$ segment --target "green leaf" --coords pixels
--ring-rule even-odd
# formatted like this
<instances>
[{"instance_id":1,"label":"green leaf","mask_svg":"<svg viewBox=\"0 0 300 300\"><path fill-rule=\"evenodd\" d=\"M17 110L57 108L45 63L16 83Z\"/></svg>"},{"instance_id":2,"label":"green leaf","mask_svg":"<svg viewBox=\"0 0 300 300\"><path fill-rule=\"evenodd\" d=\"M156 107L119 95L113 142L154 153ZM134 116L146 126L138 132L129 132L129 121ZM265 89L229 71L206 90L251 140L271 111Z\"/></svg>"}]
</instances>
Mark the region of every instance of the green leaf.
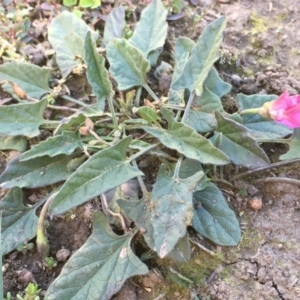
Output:
<instances>
[{"instance_id":1,"label":"green leaf","mask_svg":"<svg viewBox=\"0 0 300 300\"><path fill-rule=\"evenodd\" d=\"M66 43L66 39L75 34L84 41L86 34L90 29L84 21L80 19L70 12L64 11L54 18L49 26L48 33L48 37L49 41L56 52L56 60L64 78L68 76L74 67L78 66L81 62L78 60L74 60L75 55L79 55L83 53L84 43L73 43L70 41L75 39L69 40L69 43ZM97 34L93 32L93 38L96 39L97 38Z\"/></svg>"},{"instance_id":2,"label":"green leaf","mask_svg":"<svg viewBox=\"0 0 300 300\"><path fill-rule=\"evenodd\" d=\"M27 147L27 141L26 137L22 136L16 136L12 137L0 136L0 150L18 150L16 151L22 152L26 151Z\"/></svg>"},{"instance_id":3,"label":"green leaf","mask_svg":"<svg viewBox=\"0 0 300 300\"><path fill-rule=\"evenodd\" d=\"M93 217L93 232L86 242L69 260L65 265L61 273L50 286L45 296L45 300L67 299L71 300L80 299L90 300L94 299L109 300L113 295L119 291L126 280L135 275L143 275L148 273L148 269L133 252L130 246L133 236L128 235L120 236L115 234L111 229L104 215L100 212L96 212Z\"/></svg>"},{"instance_id":4,"label":"green leaf","mask_svg":"<svg viewBox=\"0 0 300 300\"><path fill-rule=\"evenodd\" d=\"M201 171L186 179L181 179L175 176L171 177L168 176L164 165L162 165L158 174L157 180L153 188L150 207L152 208L151 214L152 214L153 237L155 242L155 249L159 256L162 258L169 254L175 246L180 238L184 237L186 233L186 227L190 224L192 217L192 204L193 190L194 188L203 176L203 172Z\"/></svg>"},{"instance_id":5,"label":"green leaf","mask_svg":"<svg viewBox=\"0 0 300 300\"><path fill-rule=\"evenodd\" d=\"M233 211L228 206L221 192L217 186L211 183L210 183L208 187L201 191L198 191L193 194L194 204L194 214L192 222L192 225L197 232L219 245L230 246L236 246L239 242L241 238L241 234L238 221Z\"/></svg>"},{"instance_id":6,"label":"green leaf","mask_svg":"<svg viewBox=\"0 0 300 300\"><path fill-rule=\"evenodd\" d=\"M20 162L18 158L11 160L8 164L5 170L0 177L0 187L5 188L11 188L17 186L21 188L23 187L34 188L40 187L53 184L60 181L66 180L70 174L68 171L67 166L69 162L74 157L70 156L60 155L52 158L47 156L43 157L38 157L34 159L28 161L24 161Z\"/></svg>"},{"instance_id":7,"label":"green leaf","mask_svg":"<svg viewBox=\"0 0 300 300\"><path fill-rule=\"evenodd\" d=\"M186 262L190 260L190 245L188 232L187 231L184 237L179 239L177 243L173 249L168 255L168 257L180 262Z\"/></svg>"},{"instance_id":8,"label":"green leaf","mask_svg":"<svg viewBox=\"0 0 300 300\"><path fill-rule=\"evenodd\" d=\"M12 81L25 91L28 96L38 99L45 94L52 91L49 87L50 70L33 65L28 63L14 62L10 62L4 64L0 66L0 81ZM7 84L2 86L5 90L11 94L14 94L11 85Z\"/></svg>"},{"instance_id":9,"label":"green leaf","mask_svg":"<svg viewBox=\"0 0 300 300\"><path fill-rule=\"evenodd\" d=\"M95 42L93 40L90 32L87 32L85 39L85 44L84 48L85 52L85 59L87 66L87 78L89 82L92 87L93 93L96 95L98 104L100 109L104 111L105 105L105 99L113 95L112 85L109 79L109 75L104 65L105 61L104 57L100 55L97 51Z\"/></svg>"},{"instance_id":10,"label":"green leaf","mask_svg":"<svg viewBox=\"0 0 300 300\"><path fill-rule=\"evenodd\" d=\"M173 120L173 114L163 107L161 111L163 116L167 120L169 125L168 130L155 128L145 126L141 127L148 133L159 139L161 143L165 145L168 148L176 150L180 153L191 159L194 159L203 163L209 163L217 165L223 165L228 163L229 161L226 155L218 149L213 146L210 141L209 141L200 135L192 128L182 123L177 122Z\"/></svg>"},{"instance_id":11,"label":"green leaf","mask_svg":"<svg viewBox=\"0 0 300 300\"><path fill-rule=\"evenodd\" d=\"M176 39L175 46L175 59L176 63L182 56L182 55L187 53L189 57L195 45L195 42L190 39L186 37L180 37Z\"/></svg>"},{"instance_id":12,"label":"green leaf","mask_svg":"<svg viewBox=\"0 0 300 300\"><path fill-rule=\"evenodd\" d=\"M23 135L30 137L34 137L40 134L39 126L45 122L43 115L45 109L47 105L47 100L46 100L35 103L27 103L15 104L7 106L0 106L0 135L14 136Z\"/></svg>"},{"instance_id":13,"label":"green leaf","mask_svg":"<svg viewBox=\"0 0 300 300\"><path fill-rule=\"evenodd\" d=\"M119 90L125 90L130 88L134 86L142 86L146 84L146 73L150 70L150 66L149 62L145 59L140 51L129 43L126 39L114 39L108 43L107 48L107 57L109 61L110 65L110 71L112 75L117 82Z\"/></svg>"},{"instance_id":14,"label":"green leaf","mask_svg":"<svg viewBox=\"0 0 300 300\"><path fill-rule=\"evenodd\" d=\"M83 8L93 8L91 9L99 7L101 5L101 1L99 0L80 0L79 2L79 6Z\"/></svg>"},{"instance_id":15,"label":"green leaf","mask_svg":"<svg viewBox=\"0 0 300 300\"><path fill-rule=\"evenodd\" d=\"M125 24L126 26L125 19L125 7L121 6L120 6L113 9L112 10L107 17L107 19L105 23L105 26L103 36L103 42L104 46L108 44L109 42L115 38L123 38L125 35Z\"/></svg>"},{"instance_id":16,"label":"green leaf","mask_svg":"<svg viewBox=\"0 0 300 300\"><path fill-rule=\"evenodd\" d=\"M292 130L285 126L277 123L275 121L271 121L264 118L257 114L246 114L242 116L242 120L243 124L256 139L277 138L281 138L286 136L292 133ZM241 94L237 94L237 99L240 110L242 110L261 107L265 103L276 99L279 96L273 95L251 95L249 96Z\"/></svg>"},{"instance_id":17,"label":"green leaf","mask_svg":"<svg viewBox=\"0 0 300 300\"><path fill-rule=\"evenodd\" d=\"M287 160L300 158L300 130L299 128L295 128L293 133L291 137L288 139L287 140L289 147L289 151L286 153L280 156L280 160Z\"/></svg>"},{"instance_id":18,"label":"green leaf","mask_svg":"<svg viewBox=\"0 0 300 300\"><path fill-rule=\"evenodd\" d=\"M77 4L77 0L63 0L63 5L68 6L66 7L70 7L73 6Z\"/></svg>"},{"instance_id":19,"label":"green leaf","mask_svg":"<svg viewBox=\"0 0 300 300\"><path fill-rule=\"evenodd\" d=\"M214 67L212 67L207 76L203 84L204 84L205 87L220 98L229 93L232 87L229 83L224 82L220 77L217 71Z\"/></svg>"},{"instance_id":20,"label":"green leaf","mask_svg":"<svg viewBox=\"0 0 300 300\"><path fill-rule=\"evenodd\" d=\"M141 107L138 108L134 109L133 108L133 112L138 114L139 116L145 120L150 123L157 123L157 121L161 121L161 120L156 111L149 107L145 106Z\"/></svg>"},{"instance_id":21,"label":"green leaf","mask_svg":"<svg viewBox=\"0 0 300 300\"><path fill-rule=\"evenodd\" d=\"M223 107L219 97L215 94L210 91L204 86L203 88L203 92L201 96L195 96L193 103L188 116L185 123L193 128L198 132L203 133L210 131L212 131L216 128L217 124L216 117L215 119L214 112L217 111L223 111Z\"/></svg>"},{"instance_id":22,"label":"green leaf","mask_svg":"<svg viewBox=\"0 0 300 300\"><path fill-rule=\"evenodd\" d=\"M79 134L75 132L65 131L62 134L57 136L48 138L47 140L43 141L38 144L34 146L30 150L26 152L20 157L20 161L24 161L29 160L34 158L49 155L47 156L53 157L62 154L68 155L74 152L78 148L82 148L81 140Z\"/></svg>"},{"instance_id":23,"label":"green leaf","mask_svg":"<svg viewBox=\"0 0 300 300\"><path fill-rule=\"evenodd\" d=\"M2 256L10 252L15 249L20 245L30 240L36 235L38 219L36 215L36 209L48 199L49 195L43 199L39 201L36 205L29 207L23 205L23 196L22 191L19 187L15 187L10 190L0 203L0 210L2 213L2 233L1 237L2 251Z\"/></svg>"},{"instance_id":24,"label":"green leaf","mask_svg":"<svg viewBox=\"0 0 300 300\"><path fill-rule=\"evenodd\" d=\"M92 198L97 196L135 177L144 174L136 168L131 166L129 160L126 160L126 150L131 141L131 137L127 137L112 147L100 151L92 156L77 169L64 184L50 206L50 210L52 215L60 214L85 202Z\"/></svg>"},{"instance_id":25,"label":"green leaf","mask_svg":"<svg viewBox=\"0 0 300 300\"><path fill-rule=\"evenodd\" d=\"M191 93L195 90L197 95L201 95L202 91L203 83L212 67L214 63L219 57L219 47L221 43L222 39L222 33L225 27L225 17L221 17L212 23L207 26L202 33L198 41L193 49L190 57L186 64L182 73L178 79L174 82L173 89L188 89Z\"/></svg>"},{"instance_id":26,"label":"green leaf","mask_svg":"<svg viewBox=\"0 0 300 300\"><path fill-rule=\"evenodd\" d=\"M168 27L166 19L167 15L167 12L164 7L160 0L153 0L143 11L140 19L136 26L133 34L129 41L132 45L139 49L145 58L147 58L148 54L152 51L164 45L167 34L167 27Z\"/></svg>"},{"instance_id":27,"label":"green leaf","mask_svg":"<svg viewBox=\"0 0 300 300\"><path fill-rule=\"evenodd\" d=\"M249 133L247 129L242 125L234 121L223 116L217 110L215 114L218 124L218 126L215 132L215 135L212 140L218 140L218 148L228 155L234 164L241 165L250 168L255 168L265 166L269 164L269 160L265 152L261 149L257 143Z\"/></svg>"}]
</instances>

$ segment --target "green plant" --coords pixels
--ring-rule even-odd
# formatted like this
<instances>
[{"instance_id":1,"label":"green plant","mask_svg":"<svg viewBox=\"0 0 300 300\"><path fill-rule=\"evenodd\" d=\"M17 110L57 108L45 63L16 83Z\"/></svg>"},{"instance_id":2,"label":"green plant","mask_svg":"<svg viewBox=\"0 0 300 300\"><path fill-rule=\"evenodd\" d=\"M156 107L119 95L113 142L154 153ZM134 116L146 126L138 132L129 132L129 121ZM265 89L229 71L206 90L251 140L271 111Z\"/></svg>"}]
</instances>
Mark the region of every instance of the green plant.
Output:
<instances>
[{"instance_id":1,"label":"green plant","mask_svg":"<svg viewBox=\"0 0 300 300\"><path fill-rule=\"evenodd\" d=\"M38 289L38 285L33 283L29 283L25 290L25 294L24 297L23 297L18 294L16 296L17 299L20 300L40 300L40 297L38 295L40 294L41 290L42 289Z\"/></svg>"},{"instance_id":2,"label":"green plant","mask_svg":"<svg viewBox=\"0 0 300 300\"><path fill-rule=\"evenodd\" d=\"M84 8L89 8L93 9L99 7L101 4L101 0L79 0L79 7ZM72 6L76 6L76 5L78 1L76 0L63 0L63 5L70 7Z\"/></svg>"},{"instance_id":3,"label":"green plant","mask_svg":"<svg viewBox=\"0 0 300 300\"><path fill-rule=\"evenodd\" d=\"M34 243L27 243L26 240L23 244L19 245L16 249L24 254L26 254L28 250L32 250L34 246Z\"/></svg>"},{"instance_id":4,"label":"green plant","mask_svg":"<svg viewBox=\"0 0 300 300\"><path fill-rule=\"evenodd\" d=\"M230 92L231 86L220 79L214 65L219 56L219 49L225 24L225 17L220 18L207 26L196 43L185 37L180 37L176 40L174 58L175 62L172 81L167 100L156 95L148 85L147 74L156 63L160 48L164 45L167 34L166 12L160 0L154 0L143 12L133 34L129 40L124 39L125 11L122 7L114 8L108 17L102 43L106 46L106 57L99 54L95 42L99 37L84 22L70 13L64 12L54 18L49 28L48 37L56 53L56 60L63 78L55 91L49 87L50 71L27 63L12 62L0 66L0 80L4 83L3 88L21 103L0 107L0 149L15 149L28 138L39 136L41 129L53 130L53 135L8 163L6 170L0 177L0 186L10 190L0 203L0 208L3 213L2 247L4 255L36 235L38 249L45 259L49 254L49 244L45 234L44 221L47 211L53 216L65 213L95 197L100 196L103 210L95 213L93 217L93 232L84 245L66 263L62 272L51 285L44 299L108 299L120 289L127 278L148 273L148 268L135 254L131 245L132 240L137 234L143 236L148 248L162 258L171 257L184 261L189 259L190 247L187 226L191 225L198 233L219 245L234 246L238 244L241 236L238 222L233 211L229 208L220 190L213 182L216 178L216 169L230 163L252 168L267 166L269 162L268 157L258 143L262 139L281 138L292 132L287 128L256 116L230 114L224 111L220 98ZM86 104L62 94L64 81L74 69L82 68L82 61L86 64L87 78L97 98L96 104ZM147 189L136 161L147 155L155 156L161 163L152 191ZM62 182L61 186L31 207L24 206L22 188L36 188ZM243 110L261 106L277 96L259 95L247 96L240 94L237 100ZM47 107L54 110L63 110L70 114L62 120L44 120L43 113ZM46 95L55 100L59 95L82 107L78 108L49 104ZM132 178L137 178L143 196L139 199L139 188L134 188L130 194L124 193L122 187L129 185ZM140 97L143 89L155 100L149 103ZM116 83L122 97L117 98L109 73ZM108 201L106 191L114 189L112 200ZM118 235L112 230L111 223L121 231L124 235ZM36 209L43 205L39 220L36 216ZM133 220L136 226L128 228L126 220ZM106 58L110 65L109 72L105 67ZM82 60L74 60L74 54Z\"/></svg>"}]
</instances>

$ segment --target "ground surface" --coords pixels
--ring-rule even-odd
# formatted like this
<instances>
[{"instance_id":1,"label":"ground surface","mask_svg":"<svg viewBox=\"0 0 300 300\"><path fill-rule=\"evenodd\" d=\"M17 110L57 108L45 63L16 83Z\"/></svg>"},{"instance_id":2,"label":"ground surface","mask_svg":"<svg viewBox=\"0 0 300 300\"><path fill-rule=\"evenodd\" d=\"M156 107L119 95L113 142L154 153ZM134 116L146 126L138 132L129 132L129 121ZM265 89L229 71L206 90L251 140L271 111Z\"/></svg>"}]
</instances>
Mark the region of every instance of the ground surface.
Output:
<instances>
[{"instance_id":1,"label":"ground surface","mask_svg":"<svg viewBox=\"0 0 300 300\"><path fill-rule=\"evenodd\" d=\"M132 300L161 299L191 299L191 294L198 295L199 299L239 300L282 299L289 300L300 299L300 190L298 186L280 182L274 183L255 184L253 180L266 177L279 177L299 179L300 163L247 176L234 183L234 188L225 187L229 202L239 217L244 234L241 243L237 248L223 249L221 259L213 257L192 245L192 260L184 266L171 261L165 262L155 259L149 263L150 274L142 278L134 278L128 281L124 287L113 299L117 300L128 299ZM234 86L231 96L224 99L228 109L234 109L234 97L239 91L248 94L260 93L279 94L285 90L295 94L300 94L300 74L299 70L300 58L300 2L292 0L272 1L249 0L231 1L218 1L200 0L197 7L189 6L186 10L186 18L170 22L172 36L185 35L196 39L206 25L220 15L227 15L228 21L221 56L218 67L223 78ZM58 274L63 266L63 262L59 262L58 266L51 270L45 270L35 249L24 254L15 251L4 258L4 291L11 291L13 295L23 290L28 283L28 278L35 280L44 291ZM51 246L51 255L55 256L57 251L64 248L73 253L84 243L91 231L91 216L94 210L99 209L100 201L94 200L62 218L51 220L48 230ZM186 289L172 282L166 271L170 265L184 276L197 278L199 285ZM262 196L263 207L255 216L248 203L250 196L255 192ZM267 150L272 162L278 161L278 156L287 149L277 145L270 145ZM85 83L77 76L69 86L70 90L79 98ZM44 190L27 191L28 200L35 201L43 196ZM147 161L144 164L150 183L152 172L156 169L155 162ZM5 168L5 163L14 153L5 152L0 154L1 169ZM242 190L246 190L249 196L242 196L238 193ZM229 181L231 175L229 170L226 175ZM207 245L214 251L215 246Z\"/></svg>"}]
</instances>

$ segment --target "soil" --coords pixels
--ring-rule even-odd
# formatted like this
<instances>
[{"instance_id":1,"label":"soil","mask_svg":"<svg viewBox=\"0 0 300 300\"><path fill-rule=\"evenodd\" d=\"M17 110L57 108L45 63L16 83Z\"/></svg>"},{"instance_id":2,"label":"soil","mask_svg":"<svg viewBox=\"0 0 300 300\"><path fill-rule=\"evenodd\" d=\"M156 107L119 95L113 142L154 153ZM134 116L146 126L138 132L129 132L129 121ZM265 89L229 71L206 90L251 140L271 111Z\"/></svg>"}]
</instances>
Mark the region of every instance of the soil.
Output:
<instances>
[{"instance_id":1,"label":"soil","mask_svg":"<svg viewBox=\"0 0 300 300\"><path fill-rule=\"evenodd\" d=\"M236 248L217 247L201 240L206 247L220 254L214 258L193 244L191 261L187 263L180 263L170 260L162 261L157 258L147 261L150 271L148 275L129 279L119 293L111 299L117 300L190 299L205 299L228 300L267 300L271 299L288 300L300 299L300 191L299 186L282 182L257 184L254 180L269 177L300 179L299 171L300 163L249 175L236 181L233 188L220 186L239 219L243 234L241 242ZM300 94L300 48L300 2L292 0L271 1L251 0L226 1L200 0L197 6L190 5L186 7L184 18L169 22L170 30L168 44L172 44L175 37L186 36L196 39L206 25L222 14L227 16L227 24L221 51L221 57L217 64L221 76L234 86L231 94L223 99L226 109L233 112L236 108L234 99L237 93L253 94L258 93L279 94L286 90L293 94ZM22 292L29 282L36 282L42 289L42 296L50 284L60 272L66 260L82 245L91 233L91 217L93 212L101 208L99 198L93 200L66 215L49 220L48 234L51 246L51 256L59 258L58 265L51 270L44 267L35 248L25 253L15 251L5 256L3 261L4 287L5 295L9 290L13 296ZM86 81L77 75L66 84L76 99L84 97L87 88ZM194 279L197 284L185 288L172 280L168 272L170 266L183 276ZM145 158L140 161L140 165L149 180L148 185L152 185L157 168L156 163ZM278 157L287 149L276 144L268 146L267 150L272 162L279 161ZM263 207L255 213L248 204L252 197L262 197ZM26 191L28 203L38 201L45 191ZM0 151L0 172L4 169L6 162L14 153ZM232 175L232 169L225 173L228 181ZM190 234L192 238L198 238L191 229ZM40 50L31 54L41 56ZM37 64L44 64L43 56ZM8 97L1 92L1 100ZM108 7L107 1L101 1ZM247 196L240 191L247 191ZM160 81L161 90L164 83ZM1 196L6 193L2 189Z\"/></svg>"}]
</instances>

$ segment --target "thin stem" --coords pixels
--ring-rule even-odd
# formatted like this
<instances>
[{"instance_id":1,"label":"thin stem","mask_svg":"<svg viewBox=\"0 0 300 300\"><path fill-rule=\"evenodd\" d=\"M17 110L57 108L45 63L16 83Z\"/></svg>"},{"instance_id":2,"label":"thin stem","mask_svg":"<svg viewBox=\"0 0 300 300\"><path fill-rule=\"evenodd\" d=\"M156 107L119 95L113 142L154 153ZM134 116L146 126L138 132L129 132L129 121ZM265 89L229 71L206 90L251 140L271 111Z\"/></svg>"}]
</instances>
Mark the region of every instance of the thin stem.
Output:
<instances>
[{"instance_id":1,"label":"thin stem","mask_svg":"<svg viewBox=\"0 0 300 300\"><path fill-rule=\"evenodd\" d=\"M134 106L137 107L141 106L140 105L140 101L142 89L142 87L139 87L137 90L134 102Z\"/></svg>"},{"instance_id":2,"label":"thin stem","mask_svg":"<svg viewBox=\"0 0 300 300\"><path fill-rule=\"evenodd\" d=\"M181 116L181 112L179 109L177 112L174 120L177 121L178 121L179 117Z\"/></svg>"},{"instance_id":3,"label":"thin stem","mask_svg":"<svg viewBox=\"0 0 300 300\"><path fill-rule=\"evenodd\" d=\"M151 96L154 100L160 103L160 100L155 94L150 87L146 84L144 85L143 86Z\"/></svg>"},{"instance_id":4,"label":"thin stem","mask_svg":"<svg viewBox=\"0 0 300 300\"><path fill-rule=\"evenodd\" d=\"M293 179L289 178L279 177L268 177L260 179L254 180L255 185L256 184L266 183L270 182L272 183L276 182L292 184L299 186L300 186L300 180Z\"/></svg>"},{"instance_id":5,"label":"thin stem","mask_svg":"<svg viewBox=\"0 0 300 300\"><path fill-rule=\"evenodd\" d=\"M139 183L144 196L146 196L148 193L147 189L143 180L141 176L137 176L137 177ZM134 167L138 168L137 164L135 160L133 160L132 163Z\"/></svg>"},{"instance_id":6,"label":"thin stem","mask_svg":"<svg viewBox=\"0 0 300 300\"><path fill-rule=\"evenodd\" d=\"M45 122L41 124L41 128L46 129L54 129L58 127L56 126L59 126L61 122L60 121L50 120L45 120Z\"/></svg>"},{"instance_id":7,"label":"thin stem","mask_svg":"<svg viewBox=\"0 0 300 300\"><path fill-rule=\"evenodd\" d=\"M52 109L66 111L77 112L78 110L79 109L69 108L71 107L60 106L56 106L48 104L47 107Z\"/></svg>"},{"instance_id":8,"label":"thin stem","mask_svg":"<svg viewBox=\"0 0 300 300\"><path fill-rule=\"evenodd\" d=\"M289 143L290 141L290 139L281 139L263 138L259 139L259 138L255 140L259 143Z\"/></svg>"},{"instance_id":9,"label":"thin stem","mask_svg":"<svg viewBox=\"0 0 300 300\"><path fill-rule=\"evenodd\" d=\"M181 121L183 123L185 122L189 115L191 106L194 99L195 93L194 91L193 93L191 93L189 98L185 109L184 114Z\"/></svg>"},{"instance_id":10,"label":"thin stem","mask_svg":"<svg viewBox=\"0 0 300 300\"><path fill-rule=\"evenodd\" d=\"M63 96L59 96L62 98L69 101L81 106L86 107L90 106L89 105L84 103L81 101L79 101L73 98L68 96L69 95L61 95Z\"/></svg>"},{"instance_id":11,"label":"thin stem","mask_svg":"<svg viewBox=\"0 0 300 300\"><path fill-rule=\"evenodd\" d=\"M114 128L116 130L118 130L118 124L114 108L112 96L109 96L107 100L108 100L108 102L110 110L111 115L113 120Z\"/></svg>"},{"instance_id":12,"label":"thin stem","mask_svg":"<svg viewBox=\"0 0 300 300\"><path fill-rule=\"evenodd\" d=\"M105 141L106 140L103 140L99 135L98 137L97 133L90 129L89 132L91 134L99 141L104 144L110 146L110 143Z\"/></svg>"},{"instance_id":13,"label":"thin stem","mask_svg":"<svg viewBox=\"0 0 300 300\"><path fill-rule=\"evenodd\" d=\"M179 176L180 167L183 159L183 155L180 155L180 156L175 167L174 176L174 178L178 178Z\"/></svg>"},{"instance_id":14,"label":"thin stem","mask_svg":"<svg viewBox=\"0 0 300 300\"><path fill-rule=\"evenodd\" d=\"M199 243L195 241L190 238L189 241L194 244L202 250L214 257L217 255L212 251L206 248L202 245Z\"/></svg>"},{"instance_id":15,"label":"thin stem","mask_svg":"<svg viewBox=\"0 0 300 300\"><path fill-rule=\"evenodd\" d=\"M129 158L130 161L134 160L143 155L151 150L155 148L160 144L158 143L156 144L150 145L150 146L136 153L130 157Z\"/></svg>"},{"instance_id":16,"label":"thin stem","mask_svg":"<svg viewBox=\"0 0 300 300\"><path fill-rule=\"evenodd\" d=\"M300 159L296 159L287 161L279 162L269 165L265 167L262 167L239 174L233 177L228 181L233 182L236 180L240 179L240 178L255 174L256 173L268 170L273 168L282 167L290 164L295 163L300 161Z\"/></svg>"}]
</instances>

